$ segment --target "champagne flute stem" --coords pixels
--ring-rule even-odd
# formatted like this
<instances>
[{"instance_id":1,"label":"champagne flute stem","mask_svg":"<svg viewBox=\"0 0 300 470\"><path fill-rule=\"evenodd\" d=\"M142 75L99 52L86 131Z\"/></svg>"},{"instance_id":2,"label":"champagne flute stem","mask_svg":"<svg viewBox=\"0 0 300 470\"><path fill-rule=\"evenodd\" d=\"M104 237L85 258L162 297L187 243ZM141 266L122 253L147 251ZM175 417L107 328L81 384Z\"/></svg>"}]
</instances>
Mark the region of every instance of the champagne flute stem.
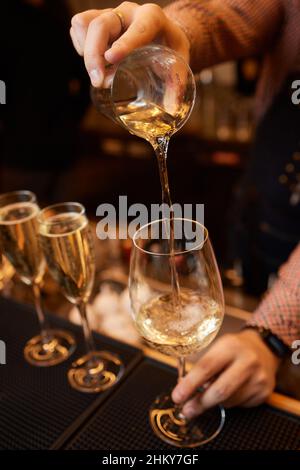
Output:
<instances>
[{"instance_id":1,"label":"champagne flute stem","mask_svg":"<svg viewBox=\"0 0 300 470\"><path fill-rule=\"evenodd\" d=\"M43 344L47 344L50 340L48 323L44 312L42 307L41 300L40 286L36 283L33 283L32 287L34 299L35 306L40 326L41 331L41 335Z\"/></svg>"},{"instance_id":2,"label":"champagne flute stem","mask_svg":"<svg viewBox=\"0 0 300 470\"><path fill-rule=\"evenodd\" d=\"M80 302L77 306L78 309L81 316L83 328L85 342L86 344L87 353L91 353L91 352L95 351L95 346L87 316L87 313L86 302Z\"/></svg>"}]
</instances>

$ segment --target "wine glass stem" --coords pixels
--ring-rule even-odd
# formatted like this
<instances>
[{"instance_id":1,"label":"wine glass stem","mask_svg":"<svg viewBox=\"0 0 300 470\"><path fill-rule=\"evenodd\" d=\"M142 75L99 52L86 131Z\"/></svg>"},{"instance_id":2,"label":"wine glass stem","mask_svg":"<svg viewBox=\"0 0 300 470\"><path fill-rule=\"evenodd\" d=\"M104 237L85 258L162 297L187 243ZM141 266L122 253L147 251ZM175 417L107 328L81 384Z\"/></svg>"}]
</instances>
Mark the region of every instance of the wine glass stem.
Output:
<instances>
[{"instance_id":1,"label":"wine glass stem","mask_svg":"<svg viewBox=\"0 0 300 470\"><path fill-rule=\"evenodd\" d=\"M88 320L87 315L87 313L86 302L80 302L77 306L78 309L81 316L83 328L85 342L86 344L87 353L91 353L91 352L95 351L95 346Z\"/></svg>"},{"instance_id":2,"label":"wine glass stem","mask_svg":"<svg viewBox=\"0 0 300 470\"><path fill-rule=\"evenodd\" d=\"M44 312L41 304L41 300L40 287L37 283L34 282L32 286L33 293L35 306L40 326L41 332L41 336L43 344L45 344L49 343L50 339L48 323Z\"/></svg>"},{"instance_id":3,"label":"wine glass stem","mask_svg":"<svg viewBox=\"0 0 300 470\"><path fill-rule=\"evenodd\" d=\"M185 376L186 372L186 361L184 357L179 357L178 360L178 381L179 381ZM185 420L185 418L183 414L182 415L182 410L183 406L181 405L175 405L175 414L178 418L184 422Z\"/></svg>"},{"instance_id":4,"label":"wine glass stem","mask_svg":"<svg viewBox=\"0 0 300 470\"><path fill-rule=\"evenodd\" d=\"M180 381L186 374L186 361L184 357L180 357L178 360L178 381Z\"/></svg>"}]
</instances>

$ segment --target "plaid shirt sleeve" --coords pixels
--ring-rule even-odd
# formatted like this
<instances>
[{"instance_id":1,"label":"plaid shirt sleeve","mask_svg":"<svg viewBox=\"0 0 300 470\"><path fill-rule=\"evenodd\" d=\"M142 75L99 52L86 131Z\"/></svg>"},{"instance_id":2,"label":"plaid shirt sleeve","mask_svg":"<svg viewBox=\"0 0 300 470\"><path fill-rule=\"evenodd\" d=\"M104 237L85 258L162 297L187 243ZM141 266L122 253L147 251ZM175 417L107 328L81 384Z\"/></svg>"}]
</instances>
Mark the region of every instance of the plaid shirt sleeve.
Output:
<instances>
[{"instance_id":1,"label":"plaid shirt sleeve","mask_svg":"<svg viewBox=\"0 0 300 470\"><path fill-rule=\"evenodd\" d=\"M279 33L284 16L283 0L179 0L167 6L164 10L167 16L179 24L186 33L190 41L191 48L190 53L191 57L190 62L194 71L199 71L203 68L228 60L232 60L266 51L277 33Z\"/></svg>"},{"instance_id":2,"label":"plaid shirt sleeve","mask_svg":"<svg viewBox=\"0 0 300 470\"><path fill-rule=\"evenodd\" d=\"M262 301L248 324L261 326L269 329L279 337L290 347L294 339L300 339L300 242L292 253L288 261L280 268L278 279Z\"/></svg>"}]
</instances>

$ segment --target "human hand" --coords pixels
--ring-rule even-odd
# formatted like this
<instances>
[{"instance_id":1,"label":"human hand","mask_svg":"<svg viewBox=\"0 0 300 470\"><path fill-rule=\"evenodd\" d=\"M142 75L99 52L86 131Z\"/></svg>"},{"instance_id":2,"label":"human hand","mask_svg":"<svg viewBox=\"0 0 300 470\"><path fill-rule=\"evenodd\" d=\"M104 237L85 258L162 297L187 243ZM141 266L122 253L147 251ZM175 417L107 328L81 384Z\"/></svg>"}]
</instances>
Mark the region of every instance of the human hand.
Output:
<instances>
[{"instance_id":1,"label":"human hand","mask_svg":"<svg viewBox=\"0 0 300 470\"><path fill-rule=\"evenodd\" d=\"M105 65L108 63L115 64L119 62L135 49L146 45L154 41L167 46L179 53L189 63L189 42L187 36L180 26L166 16L163 10L156 4L148 4L140 5L136 3L124 1L115 9L89 10L75 15L72 19L70 33L75 49L84 59L85 65L90 77L93 87L108 86L108 81L111 77L111 73L107 76Z\"/></svg>"},{"instance_id":2,"label":"human hand","mask_svg":"<svg viewBox=\"0 0 300 470\"><path fill-rule=\"evenodd\" d=\"M236 334L225 335L215 342L205 355L204 354L189 372L177 385L173 390L172 397L175 403L184 404L182 412L187 418L191 418L218 404L222 404L226 407L241 406L249 407L258 405L266 400L274 389L276 374L280 361L269 349L256 331L248 329ZM194 395L198 388L204 386L205 392Z\"/></svg>"}]
</instances>

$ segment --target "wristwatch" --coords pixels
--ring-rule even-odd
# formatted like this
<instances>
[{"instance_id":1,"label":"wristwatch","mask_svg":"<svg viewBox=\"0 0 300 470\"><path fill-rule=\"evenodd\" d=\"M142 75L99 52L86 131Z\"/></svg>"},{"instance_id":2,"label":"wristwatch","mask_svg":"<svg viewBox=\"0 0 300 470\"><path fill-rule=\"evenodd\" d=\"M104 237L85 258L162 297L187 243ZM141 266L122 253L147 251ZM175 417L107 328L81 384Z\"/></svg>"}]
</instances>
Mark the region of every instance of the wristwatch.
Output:
<instances>
[{"instance_id":1,"label":"wristwatch","mask_svg":"<svg viewBox=\"0 0 300 470\"><path fill-rule=\"evenodd\" d=\"M291 351L289 347L275 334L269 329L256 325L246 325L243 330L247 329L251 329L256 331L260 336L263 341L266 345L278 358L282 359L290 355Z\"/></svg>"}]
</instances>

